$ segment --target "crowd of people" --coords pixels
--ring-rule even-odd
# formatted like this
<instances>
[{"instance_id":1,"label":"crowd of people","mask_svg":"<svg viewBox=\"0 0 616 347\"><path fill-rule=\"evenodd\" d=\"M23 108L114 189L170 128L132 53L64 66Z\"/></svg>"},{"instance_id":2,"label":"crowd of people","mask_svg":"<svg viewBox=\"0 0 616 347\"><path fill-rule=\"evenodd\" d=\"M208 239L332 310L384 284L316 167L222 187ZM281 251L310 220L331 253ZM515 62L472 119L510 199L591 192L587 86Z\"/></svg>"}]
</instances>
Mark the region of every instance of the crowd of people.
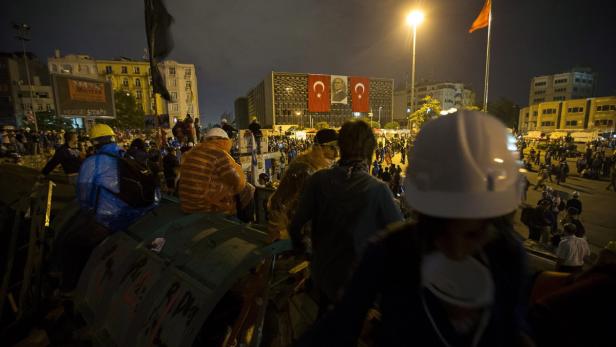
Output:
<instances>
[{"instance_id":1,"label":"crowd of people","mask_svg":"<svg viewBox=\"0 0 616 347\"><path fill-rule=\"evenodd\" d=\"M508 133L501 122L483 112L459 111L455 115L439 117L426 123L412 145L408 138L384 139L379 143L368 123L357 120L344 123L339 131L321 128L310 141L270 136L267 149L281 151L288 165L267 205L268 215L267 228L271 241L290 238L294 250L291 257L310 260L309 278L318 306L318 320L297 342L297 346L356 345L372 308L380 311L374 334L367 337L374 345L389 346L409 345L410 339L426 346L456 345L517 346L550 345L550 338L559 327L577 324L577 330L557 331L575 345L580 341L593 346L600 346L611 330L595 330L606 322L587 324L589 308L577 309L578 316L557 314L576 304L581 294L592 291L607 302L591 309L612 313L616 305L611 293L616 287L615 277L605 276L616 272L616 244L608 244L591 270L582 273L582 266L589 256L584 227L579 218L584 208L576 193L567 201L546 186L537 207L523 211L523 221L529 226L531 239L552 247L559 259L557 271L576 273L561 284L558 291L545 291L530 298L528 290L534 280L528 276L527 255L513 228L513 216L524 194L516 155L507 146ZM201 134L193 119L174 127L173 136L161 142L130 133L126 135L103 124L93 126L87 139L93 150L88 154L78 150L79 134L66 131L62 143L41 173L47 174L60 164L66 173L76 173L77 198L82 209L66 237L61 240L62 295L70 297L91 251L111 233L120 232L158 206L161 196L161 176L169 190L176 191L183 213L220 213L237 222L253 222L255 189L232 154L236 130L225 121ZM403 181L401 167L391 160L399 152L402 163L409 161ZM253 119L252 135L260 140L258 122ZM122 141L131 141L125 149Z\"/></svg>"}]
</instances>

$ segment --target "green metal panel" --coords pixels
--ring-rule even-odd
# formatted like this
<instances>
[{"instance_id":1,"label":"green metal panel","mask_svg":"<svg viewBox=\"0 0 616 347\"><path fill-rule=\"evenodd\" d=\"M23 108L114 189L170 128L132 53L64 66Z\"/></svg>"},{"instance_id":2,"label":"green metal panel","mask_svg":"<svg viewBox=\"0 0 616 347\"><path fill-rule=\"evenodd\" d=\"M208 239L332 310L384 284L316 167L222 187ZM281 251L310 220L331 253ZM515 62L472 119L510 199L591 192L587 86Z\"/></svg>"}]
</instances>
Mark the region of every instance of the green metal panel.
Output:
<instances>
[{"instance_id":1,"label":"green metal panel","mask_svg":"<svg viewBox=\"0 0 616 347\"><path fill-rule=\"evenodd\" d=\"M178 203L165 200L160 207L129 228L127 232L113 234L97 247L91 256L80 278L76 296L76 306L87 322L95 331L95 344L103 346L147 346L151 345L190 346L215 305L237 280L262 261L266 256L290 249L290 242L284 241L269 245L267 234L252 227L229 220L221 214L185 214L181 210ZM159 253L151 250L152 241L161 237L166 241Z\"/></svg>"}]
</instances>

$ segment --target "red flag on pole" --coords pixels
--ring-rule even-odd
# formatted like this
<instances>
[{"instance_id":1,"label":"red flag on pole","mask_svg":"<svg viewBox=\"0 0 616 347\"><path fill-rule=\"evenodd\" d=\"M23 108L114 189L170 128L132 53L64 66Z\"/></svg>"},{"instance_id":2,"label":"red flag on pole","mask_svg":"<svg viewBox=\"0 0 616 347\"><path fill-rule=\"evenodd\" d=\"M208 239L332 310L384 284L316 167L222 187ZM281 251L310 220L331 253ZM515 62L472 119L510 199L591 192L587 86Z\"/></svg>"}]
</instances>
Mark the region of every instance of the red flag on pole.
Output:
<instances>
[{"instance_id":1,"label":"red flag on pole","mask_svg":"<svg viewBox=\"0 0 616 347\"><path fill-rule=\"evenodd\" d=\"M330 75L308 75L308 112L330 112Z\"/></svg>"},{"instance_id":2,"label":"red flag on pole","mask_svg":"<svg viewBox=\"0 0 616 347\"><path fill-rule=\"evenodd\" d=\"M469 30L469 34L475 31L476 30L488 27L490 19L491 7L491 0L486 0L486 1L480 13L473 23Z\"/></svg>"},{"instance_id":3,"label":"red flag on pole","mask_svg":"<svg viewBox=\"0 0 616 347\"><path fill-rule=\"evenodd\" d=\"M369 99L369 79L364 77L351 77L350 80L351 89L352 97L352 112L370 112Z\"/></svg>"}]
</instances>

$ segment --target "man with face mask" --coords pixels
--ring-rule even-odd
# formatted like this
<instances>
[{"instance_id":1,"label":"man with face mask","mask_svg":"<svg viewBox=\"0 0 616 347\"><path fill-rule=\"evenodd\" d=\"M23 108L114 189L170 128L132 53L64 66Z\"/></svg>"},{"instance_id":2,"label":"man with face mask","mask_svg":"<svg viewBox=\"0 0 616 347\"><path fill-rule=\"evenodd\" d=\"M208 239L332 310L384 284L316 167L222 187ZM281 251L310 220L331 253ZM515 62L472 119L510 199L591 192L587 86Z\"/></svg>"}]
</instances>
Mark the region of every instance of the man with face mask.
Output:
<instances>
[{"instance_id":1,"label":"man with face mask","mask_svg":"<svg viewBox=\"0 0 616 347\"><path fill-rule=\"evenodd\" d=\"M200 212L220 212L230 215L237 215L238 209L245 207L251 202L255 188L248 183L240 165L235 162L230 154L232 142L225 131L220 128L212 128L207 132L203 142L184 154L180 168L179 193L182 211L189 213Z\"/></svg>"},{"instance_id":2,"label":"man with face mask","mask_svg":"<svg viewBox=\"0 0 616 347\"><path fill-rule=\"evenodd\" d=\"M321 129L316 134L312 148L302 154L292 161L285 173L277 189L271 197L268 204L269 217L268 220L268 229L270 234L273 239L288 239L287 226L295 214L297 208L299 197L308 178L318 171L330 167L336 158L338 153L337 146L337 140L338 136L335 130L331 129Z\"/></svg>"},{"instance_id":3,"label":"man with face mask","mask_svg":"<svg viewBox=\"0 0 616 347\"><path fill-rule=\"evenodd\" d=\"M334 345L339 346L356 345L368 310L377 302L381 313L381 320L377 327L374 344L380 346L516 346L533 344L523 332L522 296L526 274L526 256L521 244L514 236L511 217L521 201L522 189L516 153L509 149L511 143L504 124L483 112L459 111L454 114L440 117L425 124L418 136L410 155L405 184L405 199L416 214L414 220L385 232L369 243L340 301L300 342L300 346Z\"/></svg>"}]
</instances>

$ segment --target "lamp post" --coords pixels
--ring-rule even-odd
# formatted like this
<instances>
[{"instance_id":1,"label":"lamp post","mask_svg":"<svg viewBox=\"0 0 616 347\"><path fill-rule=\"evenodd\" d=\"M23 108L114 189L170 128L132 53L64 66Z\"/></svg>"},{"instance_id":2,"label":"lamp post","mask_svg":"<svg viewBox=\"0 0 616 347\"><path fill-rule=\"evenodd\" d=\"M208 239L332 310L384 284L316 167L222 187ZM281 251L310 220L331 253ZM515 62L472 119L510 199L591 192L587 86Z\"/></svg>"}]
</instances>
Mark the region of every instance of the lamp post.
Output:
<instances>
[{"instance_id":1,"label":"lamp post","mask_svg":"<svg viewBox=\"0 0 616 347\"><path fill-rule=\"evenodd\" d=\"M411 113L413 112L414 108L414 96L415 74L416 46L416 40L417 26L424 20L424 15L421 11L415 10L407 15L406 20L407 24L412 27L413 32L412 47L411 73L410 99L410 103Z\"/></svg>"}]
</instances>

